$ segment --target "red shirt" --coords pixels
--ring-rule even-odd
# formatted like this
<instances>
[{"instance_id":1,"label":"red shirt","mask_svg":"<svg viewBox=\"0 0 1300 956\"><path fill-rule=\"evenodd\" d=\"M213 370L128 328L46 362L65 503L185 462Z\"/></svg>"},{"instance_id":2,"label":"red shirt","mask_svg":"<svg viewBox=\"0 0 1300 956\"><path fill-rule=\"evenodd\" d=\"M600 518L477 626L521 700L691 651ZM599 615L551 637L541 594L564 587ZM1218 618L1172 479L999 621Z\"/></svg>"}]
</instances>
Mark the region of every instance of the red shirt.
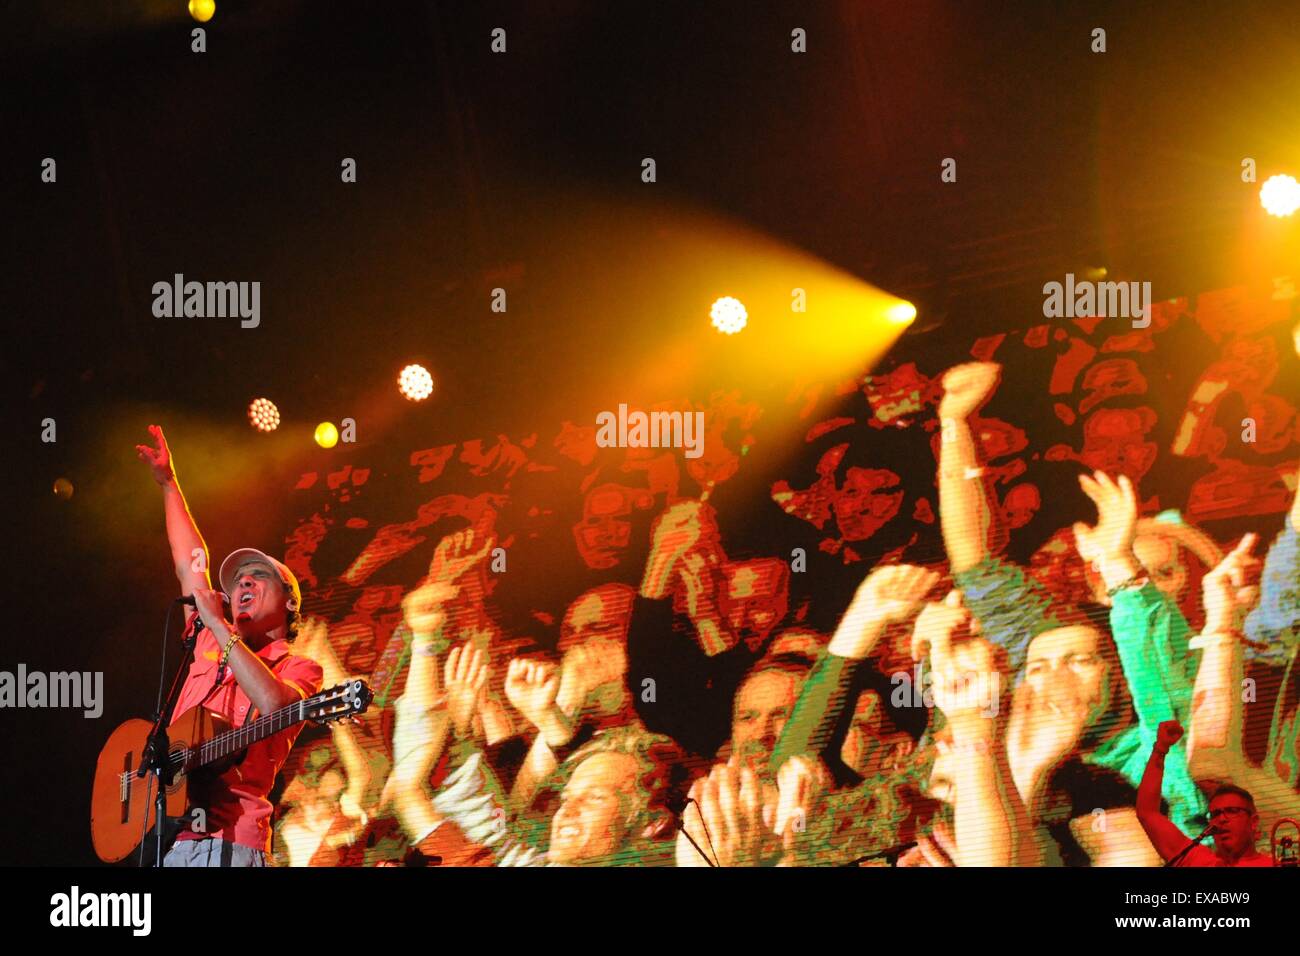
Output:
<instances>
[{"instance_id":1,"label":"red shirt","mask_svg":"<svg viewBox=\"0 0 1300 956\"><path fill-rule=\"evenodd\" d=\"M248 747L242 760L219 776L208 779L192 778L190 790L190 806L203 808L207 816L205 833L192 830L193 816L189 815L178 839L198 839L216 837L269 854L271 850L270 818L273 808L268 798L276 777L303 725L297 724ZM222 648L206 627L198 638L193 661L174 712L175 718L198 704L227 718L233 726L241 726L255 707L237 683L228 665L220 688L213 688ZM305 656L290 654L290 644L281 638L264 646L255 653L280 678L306 698L320 692L323 679L322 666Z\"/></svg>"},{"instance_id":2,"label":"red shirt","mask_svg":"<svg viewBox=\"0 0 1300 956\"><path fill-rule=\"evenodd\" d=\"M1271 856L1257 853L1251 856L1245 856L1233 864L1227 863L1210 848L1202 846L1196 846L1177 864L1181 867L1270 867L1274 865Z\"/></svg>"}]
</instances>

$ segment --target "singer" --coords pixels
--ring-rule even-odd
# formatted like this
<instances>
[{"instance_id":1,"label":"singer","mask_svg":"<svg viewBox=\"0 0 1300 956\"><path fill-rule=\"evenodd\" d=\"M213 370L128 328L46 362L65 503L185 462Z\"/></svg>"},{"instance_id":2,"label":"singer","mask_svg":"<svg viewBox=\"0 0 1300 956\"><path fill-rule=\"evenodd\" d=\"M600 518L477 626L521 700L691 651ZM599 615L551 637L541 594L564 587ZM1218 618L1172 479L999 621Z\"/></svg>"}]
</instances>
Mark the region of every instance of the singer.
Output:
<instances>
[{"instance_id":1,"label":"singer","mask_svg":"<svg viewBox=\"0 0 1300 956\"><path fill-rule=\"evenodd\" d=\"M219 580L225 594L211 589L206 547L181 491L163 430L155 425L149 429L156 446L136 445L139 458L149 465L155 482L162 488L168 540L182 594L192 597L196 610L187 625L200 629L193 661L174 713L181 714L198 704L237 725L320 692L323 668L308 657L289 653L301 620L301 595L297 579L286 566L258 550L246 547L232 552L220 566ZM193 807L203 812L190 818L163 860L163 866L270 866L272 805L267 797L302 725L297 724L248 747L240 762L217 775L193 778L190 790ZM233 622L227 621L224 604L229 597Z\"/></svg>"},{"instance_id":2,"label":"singer","mask_svg":"<svg viewBox=\"0 0 1300 956\"><path fill-rule=\"evenodd\" d=\"M1259 821L1252 795L1248 791L1230 784L1221 785L1210 798L1207 813L1210 825L1194 841L1159 810L1165 758L1169 751L1183 736L1183 728L1176 720L1161 722L1157 731L1157 738L1138 789L1136 807L1139 821L1156 850L1166 862L1175 860L1178 867L1240 867L1273 866L1272 857L1255 850ZM1214 850L1199 845L1201 839L1213 835Z\"/></svg>"}]
</instances>

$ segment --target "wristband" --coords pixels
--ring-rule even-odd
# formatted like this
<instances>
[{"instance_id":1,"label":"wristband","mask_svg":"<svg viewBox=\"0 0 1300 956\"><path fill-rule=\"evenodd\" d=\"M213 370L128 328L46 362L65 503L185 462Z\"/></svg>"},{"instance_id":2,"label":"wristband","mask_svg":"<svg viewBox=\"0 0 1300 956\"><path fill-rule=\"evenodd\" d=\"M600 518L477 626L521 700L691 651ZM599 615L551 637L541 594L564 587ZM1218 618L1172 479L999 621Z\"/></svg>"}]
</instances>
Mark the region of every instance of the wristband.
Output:
<instances>
[{"instance_id":1,"label":"wristband","mask_svg":"<svg viewBox=\"0 0 1300 956\"><path fill-rule=\"evenodd\" d=\"M1211 646L1238 644L1258 650L1266 650L1268 645L1250 640L1240 631L1232 630L1211 630L1198 635L1189 640L1188 644L1189 650L1201 649Z\"/></svg>"},{"instance_id":2,"label":"wristband","mask_svg":"<svg viewBox=\"0 0 1300 956\"><path fill-rule=\"evenodd\" d=\"M416 636L412 631L410 645L412 653L433 657L443 654L450 648L452 641L446 634L446 627L441 627L429 637Z\"/></svg>"},{"instance_id":3,"label":"wristband","mask_svg":"<svg viewBox=\"0 0 1300 956\"><path fill-rule=\"evenodd\" d=\"M234 644L240 640L240 636L236 632L230 639L224 647L218 666L216 680L219 684L224 677L230 652Z\"/></svg>"}]
</instances>

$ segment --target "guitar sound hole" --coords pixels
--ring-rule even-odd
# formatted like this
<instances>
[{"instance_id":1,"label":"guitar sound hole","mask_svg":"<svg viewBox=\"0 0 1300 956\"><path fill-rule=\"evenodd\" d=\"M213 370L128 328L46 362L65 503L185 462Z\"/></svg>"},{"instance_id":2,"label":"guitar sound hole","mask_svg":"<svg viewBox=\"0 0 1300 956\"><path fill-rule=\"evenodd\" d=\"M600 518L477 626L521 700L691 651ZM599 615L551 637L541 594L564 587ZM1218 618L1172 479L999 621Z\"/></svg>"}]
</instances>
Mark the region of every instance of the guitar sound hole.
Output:
<instances>
[{"instance_id":1,"label":"guitar sound hole","mask_svg":"<svg viewBox=\"0 0 1300 956\"><path fill-rule=\"evenodd\" d=\"M180 788L185 776L184 766L182 764L174 774L172 781L167 790L169 794L174 793ZM178 746L171 750L169 756L174 758L183 753L184 747ZM178 763L174 759L173 764Z\"/></svg>"}]
</instances>

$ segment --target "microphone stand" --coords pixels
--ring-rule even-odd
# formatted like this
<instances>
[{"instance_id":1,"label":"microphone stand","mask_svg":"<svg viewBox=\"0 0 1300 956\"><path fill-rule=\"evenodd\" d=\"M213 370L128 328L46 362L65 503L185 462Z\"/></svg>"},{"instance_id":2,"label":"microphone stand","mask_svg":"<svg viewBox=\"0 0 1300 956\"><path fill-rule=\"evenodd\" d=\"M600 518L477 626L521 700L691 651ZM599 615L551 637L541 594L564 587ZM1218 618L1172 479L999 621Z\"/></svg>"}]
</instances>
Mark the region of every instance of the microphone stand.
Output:
<instances>
[{"instance_id":1,"label":"microphone stand","mask_svg":"<svg viewBox=\"0 0 1300 956\"><path fill-rule=\"evenodd\" d=\"M1187 846L1175 856L1164 864L1165 867L1171 867L1175 866L1184 858L1189 854L1191 850L1201 843L1213 832L1215 828L1212 822L1202 833L1193 840L1189 842Z\"/></svg>"},{"instance_id":2,"label":"microphone stand","mask_svg":"<svg viewBox=\"0 0 1300 956\"><path fill-rule=\"evenodd\" d=\"M143 777L148 773L154 773L156 786L155 807L155 867L162 868L166 816L167 788L173 781L174 775L170 760L170 746L167 731L182 690L199 634L205 626L201 617L196 615L194 625L182 639L181 644L183 652L164 706L155 714L155 721L142 755L142 761L136 775ZM164 644L164 663L167 649ZM143 846L141 862L143 865Z\"/></svg>"},{"instance_id":3,"label":"microphone stand","mask_svg":"<svg viewBox=\"0 0 1300 956\"><path fill-rule=\"evenodd\" d=\"M918 845L916 841L908 843L901 844L879 852L865 855L853 860L839 865L843 867L856 867L862 863L884 858L889 866L896 866L898 858L905 852Z\"/></svg>"}]
</instances>

